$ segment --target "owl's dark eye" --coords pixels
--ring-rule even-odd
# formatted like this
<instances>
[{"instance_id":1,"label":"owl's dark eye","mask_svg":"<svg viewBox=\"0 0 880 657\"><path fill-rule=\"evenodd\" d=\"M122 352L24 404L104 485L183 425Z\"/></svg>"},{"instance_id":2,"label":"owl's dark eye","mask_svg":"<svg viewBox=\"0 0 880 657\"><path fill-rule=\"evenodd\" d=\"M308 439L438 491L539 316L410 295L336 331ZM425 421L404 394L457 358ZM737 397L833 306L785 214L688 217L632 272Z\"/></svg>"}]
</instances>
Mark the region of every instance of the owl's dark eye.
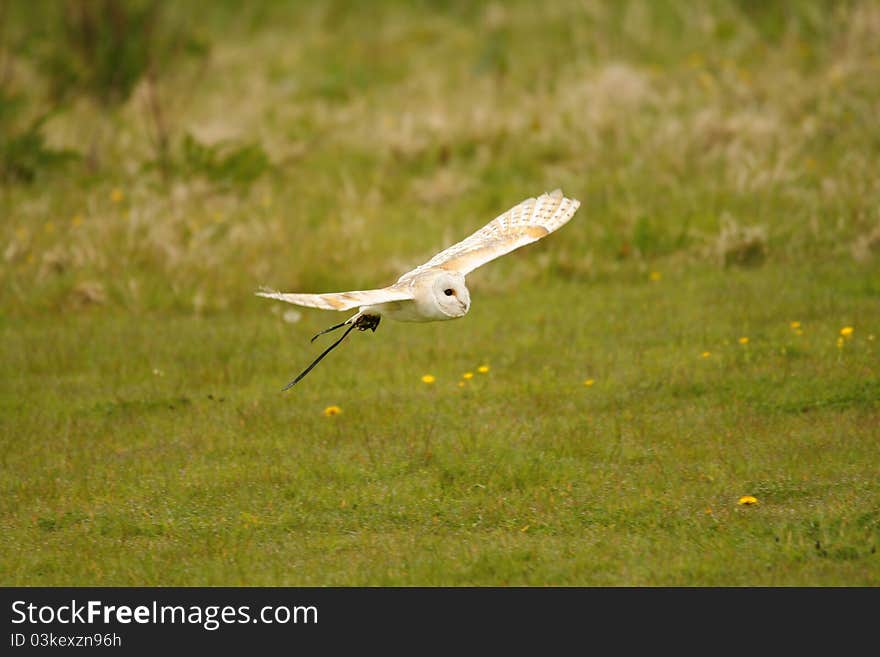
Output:
<instances>
[{"instance_id":1,"label":"owl's dark eye","mask_svg":"<svg viewBox=\"0 0 880 657\"><path fill-rule=\"evenodd\" d=\"M447 296L451 296L454 294L454 290L450 288L444 290L444 294Z\"/></svg>"}]
</instances>

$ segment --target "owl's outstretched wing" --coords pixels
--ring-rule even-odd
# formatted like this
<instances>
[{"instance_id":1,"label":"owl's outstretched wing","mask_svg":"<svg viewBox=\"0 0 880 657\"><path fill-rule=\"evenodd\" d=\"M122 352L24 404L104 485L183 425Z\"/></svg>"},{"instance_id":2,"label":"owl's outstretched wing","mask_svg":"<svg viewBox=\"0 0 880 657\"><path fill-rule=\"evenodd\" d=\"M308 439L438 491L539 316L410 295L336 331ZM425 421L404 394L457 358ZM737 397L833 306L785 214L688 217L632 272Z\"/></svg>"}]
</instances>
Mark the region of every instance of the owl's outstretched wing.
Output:
<instances>
[{"instance_id":1,"label":"owl's outstretched wing","mask_svg":"<svg viewBox=\"0 0 880 657\"><path fill-rule=\"evenodd\" d=\"M316 294L284 293L269 290L265 290L255 293L259 296L276 299L301 306L331 310L343 311L367 305L374 305L394 301L413 299L413 295L409 288L392 286L387 288L371 290Z\"/></svg>"},{"instance_id":2,"label":"owl's outstretched wing","mask_svg":"<svg viewBox=\"0 0 880 657\"><path fill-rule=\"evenodd\" d=\"M456 271L464 275L494 259L542 238L561 227L570 220L580 205L577 199L565 198L561 190L558 189L535 198L530 198L513 207L465 239L437 254L427 262L401 276L398 283L410 280L425 271L434 268Z\"/></svg>"}]
</instances>

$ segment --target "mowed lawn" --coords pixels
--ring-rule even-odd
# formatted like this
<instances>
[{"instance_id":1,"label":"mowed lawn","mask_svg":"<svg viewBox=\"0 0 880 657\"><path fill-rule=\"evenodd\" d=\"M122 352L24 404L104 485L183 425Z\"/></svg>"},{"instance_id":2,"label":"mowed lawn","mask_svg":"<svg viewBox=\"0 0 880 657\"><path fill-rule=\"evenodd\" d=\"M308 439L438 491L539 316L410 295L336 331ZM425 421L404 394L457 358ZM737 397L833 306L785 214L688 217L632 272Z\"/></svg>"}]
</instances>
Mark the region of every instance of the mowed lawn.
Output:
<instances>
[{"instance_id":1,"label":"mowed lawn","mask_svg":"<svg viewBox=\"0 0 880 657\"><path fill-rule=\"evenodd\" d=\"M701 4L666 2L443 5L376 4L371 10L334 2L308 7L219 3L197 20L183 4L165 20L194 27L210 48L200 61L185 61L158 78L170 145L168 170L155 166L147 89L112 107L81 99L65 104L42 128L48 145L82 151L82 160L27 180L4 181L0 206L0 585L241 585L880 586L880 157L880 7L872 2L755 5L720 1ZM334 337L309 338L345 316L256 298L259 285L308 292L380 287L523 199L559 187L583 205L558 233L471 273L472 310L461 320L428 324L382 322L375 334L355 332L295 388L280 392ZM12 51L11 90L27 89L29 107L48 102L45 80L24 51ZM13 11L12 36L28 33L35 16L19 6ZM224 168L221 156L250 146L245 156Z\"/></svg>"}]
</instances>

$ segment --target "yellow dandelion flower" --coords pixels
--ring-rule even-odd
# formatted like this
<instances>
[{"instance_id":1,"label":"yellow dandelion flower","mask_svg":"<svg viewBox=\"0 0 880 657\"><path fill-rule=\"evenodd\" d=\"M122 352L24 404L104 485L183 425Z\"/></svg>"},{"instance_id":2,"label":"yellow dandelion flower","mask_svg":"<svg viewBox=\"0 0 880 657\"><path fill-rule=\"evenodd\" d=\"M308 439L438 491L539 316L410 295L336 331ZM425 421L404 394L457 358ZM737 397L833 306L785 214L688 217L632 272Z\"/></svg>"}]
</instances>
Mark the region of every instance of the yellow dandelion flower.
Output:
<instances>
[{"instance_id":1,"label":"yellow dandelion flower","mask_svg":"<svg viewBox=\"0 0 880 657\"><path fill-rule=\"evenodd\" d=\"M708 358L711 356L711 352L707 351L703 351L701 354L701 357L704 358Z\"/></svg>"},{"instance_id":2,"label":"yellow dandelion flower","mask_svg":"<svg viewBox=\"0 0 880 657\"><path fill-rule=\"evenodd\" d=\"M83 222L83 218L81 215L77 214L78 215L73 216L71 220L71 224L73 227L77 227L81 225Z\"/></svg>"},{"instance_id":3,"label":"yellow dandelion flower","mask_svg":"<svg viewBox=\"0 0 880 657\"><path fill-rule=\"evenodd\" d=\"M840 329L840 335L847 338L851 337L855 329L851 326L847 326Z\"/></svg>"},{"instance_id":4,"label":"yellow dandelion flower","mask_svg":"<svg viewBox=\"0 0 880 657\"><path fill-rule=\"evenodd\" d=\"M435 382L436 381L436 377L430 374L426 374L421 377L421 381L426 384L431 384Z\"/></svg>"},{"instance_id":5,"label":"yellow dandelion flower","mask_svg":"<svg viewBox=\"0 0 880 657\"><path fill-rule=\"evenodd\" d=\"M594 385L595 381L594 379L587 379L584 381L584 385L588 387L590 387Z\"/></svg>"},{"instance_id":6,"label":"yellow dandelion flower","mask_svg":"<svg viewBox=\"0 0 880 657\"><path fill-rule=\"evenodd\" d=\"M749 343L749 338L745 336L744 336L738 339L739 344L745 345Z\"/></svg>"},{"instance_id":7,"label":"yellow dandelion flower","mask_svg":"<svg viewBox=\"0 0 880 657\"><path fill-rule=\"evenodd\" d=\"M327 406L323 411L323 415L326 417L334 416L340 414L342 411L340 407L335 405Z\"/></svg>"},{"instance_id":8,"label":"yellow dandelion flower","mask_svg":"<svg viewBox=\"0 0 880 657\"><path fill-rule=\"evenodd\" d=\"M801 322L797 321L794 321L790 322L790 327L794 330L800 329L801 327Z\"/></svg>"},{"instance_id":9,"label":"yellow dandelion flower","mask_svg":"<svg viewBox=\"0 0 880 657\"><path fill-rule=\"evenodd\" d=\"M758 500L753 496L747 495L739 498L738 503L740 505L755 505L759 504Z\"/></svg>"},{"instance_id":10,"label":"yellow dandelion flower","mask_svg":"<svg viewBox=\"0 0 880 657\"><path fill-rule=\"evenodd\" d=\"M477 368L478 373L484 373L482 374L488 373L490 369L489 365L482 365Z\"/></svg>"},{"instance_id":11,"label":"yellow dandelion flower","mask_svg":"<svg viewBox=\"0 0 880 657\"><path fill-rule=\"evenodd\" d=\"M125 197L124 192L119 188L115 188L111 191L110 198L113 203L119 203L123 201Z\"/></svg>"},{"instance_id":12,"label":"yellow dandelion flower","mask_svg":"<svg viewBox=\"0 0 880 657\"><path fill-rule=\"evenodd\" d=\"M649 275L649 279L655 282L661 280L662 276L662 272L652 271Z\"/></svg>"},{"instance_id":13,"label":"yellow dandelion flower","mask_svg":"<svg viewBox=\"0 0 880 657\"><path fill-rule=\"evenodd\" d=\"M467 380L472 379L474 375L473 372L465 372L462 376L463 379Z\"/></svg>"}]
</instances>

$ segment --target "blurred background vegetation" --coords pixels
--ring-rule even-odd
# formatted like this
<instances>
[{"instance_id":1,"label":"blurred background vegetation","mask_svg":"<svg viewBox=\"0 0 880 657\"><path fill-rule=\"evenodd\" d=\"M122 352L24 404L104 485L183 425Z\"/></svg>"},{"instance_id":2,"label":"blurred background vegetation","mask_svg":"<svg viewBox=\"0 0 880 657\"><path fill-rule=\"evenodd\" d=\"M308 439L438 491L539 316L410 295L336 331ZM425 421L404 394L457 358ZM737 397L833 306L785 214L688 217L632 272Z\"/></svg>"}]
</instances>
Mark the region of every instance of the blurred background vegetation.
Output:
<instances>
[{"instance_id":1,"label":"blurred background vegetation","mask_svg":"<svg viewBox=\"0 0 880 657\"><path fill-rule=\"evenodd\" d=\"M108 305L134 310L218 311L252 302L250 292L260 284L311 291L379 285L523 198L559 186L585 203L575 223L538 261L517 263L518 276L550 275L588 280L644 269L661 258L678 268L697 261L731 267L843 257L854 266L873 260L880 249L880 179L876 174L880 137L876 116L880 94L880 9L876 2L759 2L752 0L510 3L430 2L211 3L102 0L4 2L0 16L0 141L2 309L16 316ZM502 263L479 281L499 287L513 284L510 266Z\"/></svg>"},{"instance_id":2,"label":"blurred background vegetation","mask_svg":"<svg viewBox=\"0 0 880 657\"><path fill-rule=\"evenodd\" d=\"M880 583L880 468L877 444L880 391L880 3L873 0L826 2L619 0L360 2L12 0L0 3L0 574L3 584L137 585L328 584L870 585ZM583 205L559 233L479 269L467 278L474 302L466 320L412 326L384 322L378 334L353 339L292 392L278 390L318 352L306 339L338 318L253 297L260 285L309 293L383 286L521 200L560 187Z\"/></svg>"}]
</instances>

